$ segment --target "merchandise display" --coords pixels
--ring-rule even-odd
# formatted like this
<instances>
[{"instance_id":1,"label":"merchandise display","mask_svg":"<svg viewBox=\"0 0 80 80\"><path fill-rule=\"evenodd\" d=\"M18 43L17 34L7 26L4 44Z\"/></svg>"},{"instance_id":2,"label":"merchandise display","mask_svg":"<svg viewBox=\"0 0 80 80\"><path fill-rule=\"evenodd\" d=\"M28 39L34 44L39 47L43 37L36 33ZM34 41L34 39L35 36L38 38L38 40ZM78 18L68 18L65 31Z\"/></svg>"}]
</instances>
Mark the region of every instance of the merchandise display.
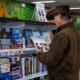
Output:
<instances>
[{"instance_id":1,"label":"merchandise display","mask_svg":"<svg viewBox=\"0 0 80 80\"><path fill-rule=\"evenodd\" d=\"M3 57L2 59L0 58L0 76L1 75L5 73L7 73L6 76L6 78L4 79L10 78L10 80L15 80L23 78L23 80L25 75L25 78L30 79L30 77L30 75L32 78L40 77L39 76L39 75L43 75L41 76L47 75L46 72L46 65L44 65L37 60L35 56L34 58L34 54L36 54L36 49L37 49L35 43L35 42L39 43L40 46L41 47L40 43L41 44L43 44L45 45L42 47L44 52L48 51L47 50L48 47L49 48L47 44L44 36L44 31L46 35L46 33L48 33L47 31L36 29L22 28L24 29L14 28L0 28L1 31L0 31L2 34L0 38L0 45L1 43L0 48L1 46L0 50L1 48L0 55L1 58L2 55ZM28 54L28 51L26 55L25 53L26 53L26 49L28 48L32 49L33 48L35 48L35 50L33 53L32 51L31 57L29 57L31 52L30 53L30 49L29 52ZM44 47L46 44L47 46L47 48ZM7 58L4 57L8 57L6 55L10 56ZM3 33L9 33L7 34L3 35L5 34ZM1 77L0 79L3 78L5 77ZM8 73L9 75L7 78ZM5 51L4 49L5 49L7 50ZM8 52L9 54L9 55L7 54ZM5 47L8 46L10 47ZM20 49L19 51L17 50ZM3 49L3 52L1 52L2 51ZM23 50L22 52L20 51ZM33 75L35 76L31 76L32 75ZM36 75L34 74L38 74ZM28 78L27 76L28 76L29 76ZM3 46L4 44L4 47ZM20 46L21 45L23 46ZM24 50L25 48L25 51ZM10 50L12 51L9 51Z\"/></svg>"},{"instance_id":2,"label":"merchandise display","mask_svg":"<svg viewBox=\"0 0 80 80\"><path fill-rule=\"evenodd\" d=\"M27 76L33 74L42 72L46 71L46 66L42 64L34 57L26 57L25 60L25 75Z\"/></svg>"},{"instance_id":3,"label":"merchandise display","mask_svg":"<svg viewBox=\"0 0 80 80\"><path fill-rule=\"evenodd\" d=\"M0 61L0 75L3 74L3 79L5 74L6 77L9 73L9 75L8 77L11 77L10 80L15 80L23 77L21 63L21 58L19 57L12 57L10 58L1 58Z\"/></svg>"},{"instance_id":4,"label":"merchandise display","mask_svg":"<svg viewBox=\"0 0 80 80\"><path fill-rule=\"evenodd\" d=\"M8 33L6 28L1 28L1 31L0 32L2 33L0 39L0 49L16 49L23 48L23 39L21 31L16 28L10 28Z\"/></svg>"},{"instance_id":5,"label":"merchandise display","mask_svg":"<svg viewBox=\"0 0 80 80\"><path fill-rule=\"evenodd\" d=\"M31 21L33 17L35 6L34 4L26 3L22 3L11 0L5 0L7 1L3 0L0 0L0 15L1 17L10 18L19 19L23 20L27 20ZM1 11L2 11L2 12L1 13Z\"/></svg>"},{"instance_id":6,"label":"merchandise display","mask_svg":"<svg viewBox=\"0 0 80 80\"><path fill-rule=\"evenodd\" d=\"M11 71L10 71L12 80L14 80L19 79L23 77L22 70L21 62L21 58L17 56L18 57L12 57L10 58L11 66L10 70L11 69Z\"/></svg>"},{"instance_id":7,"label":"merchandise display","mask_svg":"<svg viewBox=\"0 0 80 80\"><path fill-rule=\"evenodd\" d=\"M36 4L26 3L21 3L17 1L9 0L4 1L6 0L0 0L0 17L9 18L17 19L22 20L34 21L37 20L35 21L47 22L46 16L45 5L43 4L38 4L34 5Z\"/></svg>"}]
</instances>

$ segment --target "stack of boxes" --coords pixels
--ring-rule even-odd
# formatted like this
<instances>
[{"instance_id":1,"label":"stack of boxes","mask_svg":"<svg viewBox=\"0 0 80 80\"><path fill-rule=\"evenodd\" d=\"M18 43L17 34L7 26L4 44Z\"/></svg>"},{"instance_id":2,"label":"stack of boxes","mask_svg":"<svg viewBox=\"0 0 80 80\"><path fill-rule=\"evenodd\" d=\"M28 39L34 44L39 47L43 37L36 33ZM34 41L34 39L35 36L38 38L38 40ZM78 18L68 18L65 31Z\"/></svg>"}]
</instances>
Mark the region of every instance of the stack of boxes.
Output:
<instances>
[{"instance_id":1,"label":"stack of boxes","mask_svg":"<svg viewBox=\"0 0 80 80\"><path fill-rule=\"evenodd\" d=\"M1 49L10 49L10 39L0 39Z\"/></svg>"},{"instance_id":2,"label":"stack of boxes","mask_svg":"<svg viewBox=\"0 0 80 80\"><path fill-rule=\"evenodd\" d=\"M3 74L3 76L7 76L5 78L7 78L5 80L8 79L7 80L14 80L22 78L23 76L21 62L21 58L17 56L13 56L15 57L5 58L0 58L0 76ZM2 79L3 80L5 79L3 79L4 77L3 78L0 77L0 80ZM7 75L8 73L8 77ZM9 79L9 78L10 78L11 79Z\"/></svg>"},{"instance_id":3,"label":"stack of boxes","mask_svg":"<svg viewBox=\"0 0 80 80\"><path fill-rule=\"evenodd\" d=\"M11 47L12 49L16 49L23 48L23 38L22 34L18 28L10 28L10 35L11 43Z\"/></svg>"},{"instance_id":4,"label":"stack of boxes","mask_svg":"<svg viewBox=\"0 0 80 80\"><path fill-rule=\"evenodd\" d=\"M9 32L7 32L5 28L1 28L0 33L0 49L10 49L10 44L11 40L9 38Z\"/></svg>"},{"instance_id":5,"label":"stack of boxes","mask_svg":"<svg viewBox=\"0 0 80 80\"><path fill-rule=\"evenodd\" d=\"M21 32L18 28L10 28L8 32L7 33L7 29L5 28L1 28L0 33L0 47L1 51L3 49L16 49L23 48L23 36Z\"/></svg>"},{"instance_id":6,"label":"stack of boxes","mask_svg":"<svg viewBox=\"0 0 80 80\"><path fill-rule=\"evenodd\" d=\"M22 72L21 59L20 57L16 56L17 57L12 57L10 58L11 66L11 74L12 80L14 80L22 78L23 76Z\"/></svg>"},{"instance_id":7,"label":"stack of boxes","mask_svg":"<svg viewBox=\"0 0 80 80\"><path fill-rule=\"evenodd\" d=\"M2 73L6 73L10 72L10 63L8 58L0 58L0 75Z\"/></svg>"}]
</instances>

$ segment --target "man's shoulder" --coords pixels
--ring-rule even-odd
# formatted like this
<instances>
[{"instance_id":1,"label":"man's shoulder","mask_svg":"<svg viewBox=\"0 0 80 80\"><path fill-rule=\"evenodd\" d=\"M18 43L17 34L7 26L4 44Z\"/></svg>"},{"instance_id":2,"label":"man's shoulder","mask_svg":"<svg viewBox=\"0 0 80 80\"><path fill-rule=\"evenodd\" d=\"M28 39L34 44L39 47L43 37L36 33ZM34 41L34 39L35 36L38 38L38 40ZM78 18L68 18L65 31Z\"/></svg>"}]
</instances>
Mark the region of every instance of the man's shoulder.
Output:
<instances>
[{"instance_id":1,"label":"man's shoulder","mask_svg":"<svg viewBox=\"0 0 80 80\"><path fill-rule=\"evenodd\" d=\"M65 36L63 35L67 36L67 34L68 30L64 29L60 31L55 35L58 36Z\"/></svg>"},{"instance_id":2,"label":"man's shoulder","mask_svg":"<svg viewBox=\"0 0 80 80\"><path fill-rule=\"evenodd\" d=\"M56 33L54 37L55 39L59 38L63 38L68 37L68 36L67 32L63 31L59 31L61 32Z\"/></svg>"},{"instance_id":3,"label":"man's shoulder","mask_svg":"<svg viewBox=\"0 0 80 80\"><path fill-rule=\"evenodd\" d=\"M58 34L63 35L61 34L66 35L70 35L72 33L76 33L76 29L73 27L70 27L66 28L60 31Z\"/></svg>"}]
</instances>

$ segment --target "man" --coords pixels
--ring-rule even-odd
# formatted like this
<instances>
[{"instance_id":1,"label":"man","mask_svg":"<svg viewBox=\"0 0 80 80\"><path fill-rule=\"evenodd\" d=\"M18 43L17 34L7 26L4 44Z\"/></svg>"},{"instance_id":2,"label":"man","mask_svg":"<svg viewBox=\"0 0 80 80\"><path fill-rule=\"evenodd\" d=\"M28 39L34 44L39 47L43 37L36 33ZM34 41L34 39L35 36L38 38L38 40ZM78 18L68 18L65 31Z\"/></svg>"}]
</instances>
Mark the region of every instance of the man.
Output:
<instances>
[{"instance_id":1,"label":"man","mask_svg":"<svg viewBox=\"0 0 80 80\"><path fill-rule=\"evenodd\" d=\"M56 24L57 27L58 25L58 28L54 37L54 40L53 38L51 45L50 43L50 48L48 52L45 54L40 50L37 51L37 59L47 66L48 76L49 80L79 80L79 59L80 49L80 45L79 34L77 30L75 30L73 23L71 19L71 16L69 6L61 5L63 6L58 6L54 9L49 11L47 14L47 16L46 16L48 20L52 20L52 22Z\"/></svg>"}]
</instances>

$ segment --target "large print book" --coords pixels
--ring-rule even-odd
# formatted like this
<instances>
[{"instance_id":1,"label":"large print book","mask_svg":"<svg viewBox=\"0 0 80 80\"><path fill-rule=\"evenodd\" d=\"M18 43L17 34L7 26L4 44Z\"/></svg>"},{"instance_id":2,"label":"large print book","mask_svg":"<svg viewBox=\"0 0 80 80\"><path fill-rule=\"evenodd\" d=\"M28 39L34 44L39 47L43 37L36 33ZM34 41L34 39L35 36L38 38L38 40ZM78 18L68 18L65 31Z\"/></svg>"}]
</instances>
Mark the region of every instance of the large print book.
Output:
<instances>
[{"instance_id":1,"label":"large print book","mask_svg":"<svg viewBox=\"0 0 80 80\"><path fill-rule=\"evenodd\" d=\"M45 41L44 37L42 36L31 36L33 42L35 47L37 48L35 49L42 49L44 51L42 52L47 52L49 48L49 47Z\"/></svg>"}]
</instances>

